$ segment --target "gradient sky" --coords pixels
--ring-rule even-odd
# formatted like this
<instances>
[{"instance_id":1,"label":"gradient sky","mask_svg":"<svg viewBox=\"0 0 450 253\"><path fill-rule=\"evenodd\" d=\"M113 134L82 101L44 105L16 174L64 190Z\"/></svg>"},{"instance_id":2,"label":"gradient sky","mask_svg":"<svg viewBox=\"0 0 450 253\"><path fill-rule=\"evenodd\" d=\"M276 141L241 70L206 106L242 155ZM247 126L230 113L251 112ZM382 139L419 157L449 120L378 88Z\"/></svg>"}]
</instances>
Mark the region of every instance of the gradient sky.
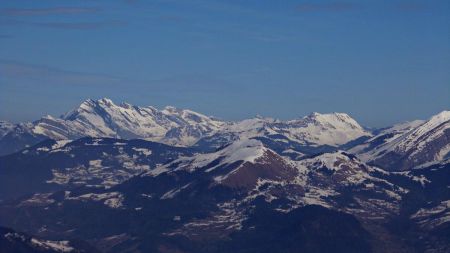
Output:
<instances>
[{"instance_id":1,"label":"gradient sky","mask_svg":"<svg viewBox=\"0 0 450 253\"><path fill-rule=\"evenodd\" d=\"M123 101L139 105L152 105L160 108L169 105L190 109L229 120L251 117L257 114L283 119L300 117L313 111L324 112L347 112L365 126L379 127L406 120L423 119L450 107L450 1L381 1L275 1L259 0L231 1L209 0L112 1L0 0L0 119L14 122L37 119L46 114L58 116L76 106L85 99L108 97L119 103Z\"/></svg>"}]
</instances>

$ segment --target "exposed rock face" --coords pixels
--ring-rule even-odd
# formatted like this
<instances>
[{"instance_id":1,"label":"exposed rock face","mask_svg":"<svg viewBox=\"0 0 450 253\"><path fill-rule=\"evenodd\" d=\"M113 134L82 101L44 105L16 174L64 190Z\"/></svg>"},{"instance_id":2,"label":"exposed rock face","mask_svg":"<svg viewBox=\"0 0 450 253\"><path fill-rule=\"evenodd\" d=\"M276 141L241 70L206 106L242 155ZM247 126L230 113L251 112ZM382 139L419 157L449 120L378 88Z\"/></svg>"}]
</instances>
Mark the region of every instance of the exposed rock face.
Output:
<instances>
[{"instance_id":1,"label":"exposed rock face","mask_svg":"<svg viewBox=\"0 0 450 253\"><path fill-rule=\"evenodd\" d=\"M220 183L229 187L241 189L242 188L249 190L253 189L257 186L258 182L266 180L271 181L288 181L293 179L297 175L297 171L294 167L272 151L269 150L264 153L264 155L255 160L255 163L247 162L241 165L241 167L232 171L227 175L220 177L216 177L217 181L220 181Z\"/></svg>"}]
</instances>

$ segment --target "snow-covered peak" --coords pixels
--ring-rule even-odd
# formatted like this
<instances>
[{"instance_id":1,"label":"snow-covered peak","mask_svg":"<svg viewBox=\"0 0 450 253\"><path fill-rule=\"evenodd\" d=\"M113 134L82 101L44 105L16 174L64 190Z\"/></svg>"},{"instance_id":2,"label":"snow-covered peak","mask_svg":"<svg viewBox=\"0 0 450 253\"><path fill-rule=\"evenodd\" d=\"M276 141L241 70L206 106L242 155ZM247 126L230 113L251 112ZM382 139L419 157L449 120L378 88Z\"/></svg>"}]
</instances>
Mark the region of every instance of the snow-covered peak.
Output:
<instances>
[{"instance_id":1,"label":"snow-covered peak","mask_svg":"<svg viewBox=\"0 0 450 253\"><path fill-rule=\"evenodd\" d=\"M419 148L423 146L428 142L433 140L444 134L444 130L448 129L450 126L450 111L444 111L440 113L433 116L428 120L402 136L396 140L393 144L393 148L398 151L405 152L413 148Z\"/></svg>"},{"instance_id":2,"label":"snow-covered peak","mask_svg":"<svg viewBox=\"0 0 450 253\"><path fill-rule=\"evenodd\" d=\"M450 111L443 111L433 116L426 122L422 125L419 127L425 130L434 128L442 124L443 123L450 121Z\"/></svg>"},{"instance_id":3,"label":"snow-covered peak","mask_svg":"<svg viewBox=\"0 0 450 253\"><path fill-rule=\"evenodd\" d=\"M115 106L114 102L111 99L107 98L101 98L103 99L99 99L97 102L101 104L103 104L107 106Z\"/></svg>"},{"instance_id":4,"label":"snow-covered peak","mask_svg":"<svg viewBox=\"0 0 450 253\"><path fill-rule=\"evenodd\" d=\"M170 106L166 106L161 112L162 116L175 123L176 125L167 131L164 138L160 140L167 144L179 146L189 146L194 144L203 137L209 136L221 130L227 123L223 121L186 109L180 109Z\"/></svg>"},{"instance_id":5,"label":"snow-covered peak","mask_svg":"<svg viewBox=\"0 0 450 253\"><path fill-rule=\"evenodd\" d=\"M95 109L95 107L99 106L100 102L99 101L95 101L91 99L86 99L88 100L83 101L78 107L60 117L65 120L75 120L77 116L81 113L86 112L93 112Z\"/></svg>"},{"instance_id":6,"label":"snow-covered peak","mask_svg":"<svg viewBox=\"0 0 450 253\"><path fill-rule=\"evenodd\" d=\"M268 118L258 117L235 122L227 122L187 109L180 109L172 106L168 106L161 110L150 106L146 107L141 107L125 103L116 104L111 99L103 98L98 100L89 99L80 104L77 108L58 118L47 116L32 123L28 131L36 136L58 140L65 139L75 139L87 136L92 137L106 137L128 139L143 139L160 142L177 146L190 146L205 138L213 137L223 141L221 145L230 140L270 136L284 136L283 139L309 146L319 146L323 145L338 146L361 137L371 135L347 114L341 113L323 114L315 113L300 119L288 121L281 121ZM31 145L36 143L27 143Z\"/></svg>"},{"instance_id":7,"label":"snow-covered peak","mask_svg":"<svg viewBox=\"0 0 450 253\"><path fill-rule=\"evenodd\" d=\"M316 166L314 167L319 167L323 166L331 170L332 170L336 171L341 169L341 166L348 166L353 164L359 166L363 165L364 164L355 157L342 151L337 151L335 152L321 154L312 158L308 158L302 161L301 162L301 163L308 164L313 164Z\"/></svg>"},{"instance_id":8,"label":"snow-covered peak","mask_svg":"<svg viewBox=\"0 0 450 253\"><path fill-rule=\"evenodd\" d=\"M348 115L344 113L333 113L327 114L313 113L301 119L287 121L285 125L280 125L280 128L285 131L287 136L292 139L301 142L309 143L313 145L325 145L338 146L363 136L371 136L371 133L367 131L362 127L352 118Z\"/></svg>"},{"instance_id":9,"label":"snow-covered peak","mask_svg":"<svg viewBox=\"0 0 450 253\"><path fill-rule=\"evenodd\" d=\"M395 170L404 170L419 166L422 164L441 160L448 156L450 152L450 111L445 111L433 116L428 121L415 121L408 123L400 124L382 131L380 134L359 147L352 149L352 152L358 153L358 156L365 161L371 161L381 166ZM373 143L379 143L375 146Z\"/></svg>"},{"instance_id":10,"label":"snow-covered peak","mask_svg":"<svg viewBox=\"0 0 450 253\"><path fill-rule=\"evenodd\" d=\"M254 163L259 158L263 156L268 150L260 141L252 139L240 139L242 140L237 140L215 152L203 154L198 154L192 157L182 158L176 160L147 174L155 176L167 171L171 170L170 168L177 170L185 170L191 172L197 171L199 169L204 169L205 172L210 172L220 167L237 163L242 164L247 163L245 162Z\"/></svg>"},{"instance_id":11,"label":"snow-covered peak","mask_svg":"<svg viewBox=\"0 0 450 253\"><path fill-rule=\"evenodd\" d=\"M191 124L208 123L212 123L214 126L218 127L222 125L223 123L222 121L218 120L200 113L187 109L179 109L175 107L171 106L166 106L161 112L165 115L179 118Z\"/></svg>"},{"instance_id":12,"label":"snow-covered peak","mask_svg":"<svg viewBox=\"0 0 450 253\"><path fill-rule=\"evenodd\" d=\"M415 128L421 125L426 122L423 120L415 120L413 121L409 121L396 124L391 127L385 129L379 134L382 134L394 132L405 132Z\"/></svg>"},{"instance_id":13,"label":"snow-covered peak","mask_svg":"<svg viewBox=\"0 0 450 253\"><path fill-rule=\"evenodd\" d=\"M101 105L107 106L109 107L116 106L114 102L111 99L107 98L104 98L96 100L90 99L88 99L81 103L80 107L89 107Z\"/></svg>"},{"instance_id":14,"label":"snow-covered peak","mask_svg":"<svg viewBox=\"0 0 450 253\"><path fill-rule=\"evenodd\" d=\"M234 123L228 126L227 131L232 132L239 133L243 133L251 131L256 131L261 130L266 126L269 124L275 122L271 119L270 119L259 117L254 117L256 118L245 119Z\"/></svg>"},{"instance_id":15,"label":"snow-covered peak","mask_svg":"<svg viewBox=\"0 0 450 253\"><path fill-rule=\"evenodd\" d=\"M252 139L246 139L242 140L238 140L227 146L223 149L216 153L221 156L226 158L220 162L228 164L238 161L254 163L256 159L260 157L268 150L260 141Z\"/></svg>"},{"instance_id":16,"label":"snow-covered peak","mask_svg":"<svg viewBox=\"0 0 450 253\"><path fill-rule=\"evenodd\" d=\"M166 106L162 111L163 113L170 114L179 113L181 110L173 106Z\"/></svg>"},{"instance_id":17,"label":"snow-covered peak","mask_svg":"<svg viewBox=\"0 0 450 253\"><path fill-rule=\"evenodd\" d=\"M297 162L296 163L307 168L309 173L315 174L314 178L320 182L324 182L330 180L332 180L328 182L334 184L338 187L344 185L358 185L371 182L381 182L388 183L385 181L374 177L372 173L383 174L387 174L389 173L376 167L369 166L359 160L354 156L341 151L337 151L332 153L326 153L310 158L305 159Z\"/></svg>"},{"instance_id":18,"label":"snow-covered peak","mask_svg":"<svg viewBox=\"0 0 450 253\"><path fill-rule=\"evenodd\" d=\"M308 123L310 122L318 124L334 126L335 127L350 127L354 129L362 129L362 127L351 117L348 114L344 113L336 113L338 112L333 113L323 114L315 112L314 112L309 115L304 117L303 120L307 122Z\"/></svg>"},{"instance_id":19,"label":"snow-covered peak","mask_svg":"<svg viewBox=\"0 0 450 253\"><path fill-rule=\"evenodd\" d=\"M134 106L130 104L125 102L123 102L119 105L122 107L126 109L130 109Z\"/></svg>"},{"instance_id":20,"label":"snow-covered peak","mask_svg":"<svg viewBox=\"0 0 450 253\"><path fill-rule=\"evenodd\" d=\"M127 103L115 104L111 99L105 98L97 100L89 99L85 101L77 108L58 119L47 117L40 119L33 128L33 132L37 134L42 134L54 139L74 139L85 136L122 138L126 139L135 138L141 138L150 140L164 142L173 145L183 146L192 144L205 135L218 130L224 123L220 121L190 110L178 109L174 107L167 107L161 111L153 107L143 107L135 106Z\"/></svg>"},{"instance_id":21,"label":"snow-covered peak","mask_svg":"<svg viewBox=\"0 0 450 253\"><path fill-rule=\"evenodd\" d=\"M426 121L423 120L415 120L411 121L399 123L387 128L382 129L379 133L365 141L365 142L350 149L349 152L356 154L359 154L359 158L367 162L371 157L373 155L369 152L376 150L378 146L382 146L396 139L406 133L416 128L421 125Z\"/></svg>"},{"instance_id":22,"label":"snow-covered peak","mask_svg":"<svg viewBox=\"0 0 450 253\"><path fill-rule=\"evenodd\" d=\"M243 163L248 162L252 163L256 161L255 160L263 155L267 149L260 141L252 139L244 139L235 141L229 145L218 151L214 153L206 154L201 154L198 156L191 162L189 167L193 169L198 168L204 167L216 160L220 158L220 162L213 167L208 169L208 172L220 166L230 164L241 161Z\"/></svg>"},{"instance_id":23,"label":"snow-covered peak","mask_svg":"<svg viewBox=\"0 0 450 253\"><path fill-rule=\"evenodd\" d=\"M119 111L122 109L132 110L133 106L127 103L121 103L120 105L116 105L111 99L105 98L101 98L103 99L96 100L88 99L83 102L79 105L79 107L64 115L63 115L62 119L69 120L76 120L76 117L84 113L95 113L97 114L102 112L103 111Z\"/></svg>"}]
</instances>

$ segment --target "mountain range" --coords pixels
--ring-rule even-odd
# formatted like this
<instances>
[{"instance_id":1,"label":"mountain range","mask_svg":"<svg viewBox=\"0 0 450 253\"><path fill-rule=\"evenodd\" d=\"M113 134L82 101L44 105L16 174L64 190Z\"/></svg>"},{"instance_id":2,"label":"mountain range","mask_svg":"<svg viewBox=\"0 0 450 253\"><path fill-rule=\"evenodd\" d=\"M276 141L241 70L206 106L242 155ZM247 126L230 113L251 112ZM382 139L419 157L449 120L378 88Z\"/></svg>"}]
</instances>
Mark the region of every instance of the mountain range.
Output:
<instances>
[{"instance_id":1,"label":"mountain range","mask_svg":"<svg viewBox=\"0 0 450 253\"><path fill-rule=\"evenodd\" d=\"M86 100L77 108L57 118L48 116L34 122L15 124L0 121L0 221L0 235L1 249L6 252L28 252L13 249L32 249L36 252L246 252L450 252L450 111L444 111L424 120L401 123L387 128L374 130L363 127L345 113L313 114L297 119L284 121L259 117L233 122L219 119L188 110L169 107L159 110L153 107L139 107L124 103L117 105L108 99Z\"/></svg>"},{"instance_id":2,"label":"mountain range","mask_svg":"<svg viewBox=\"0 0 450 253\"><path fill-rule=\"evenodd\" d=\"M283 122L278 120L259 118L250 119L237 122L230 122L221 120L188 110L168 106L161 110L151 107L139 107L124 103L116 105L109 99L104 98L96 101L92 100L86 100L77 108L57 118L50 116L46 116L34 122L23 123L14 125L6 122L0 122L1 132L0 149L3 154L14 152L48 138L56 140L70 139L72 140L87 136L94 137L105 137L127 139L144 139L176 146L190 146L207 137L246 138L267 135L283 135L293 141L310 146L320 146L325 145L338 146L364 136L372 136L369 132L362 128L356 121L346 114L341 113L325 114L314 113L301 119ZM17 143L11 147L10 143Z\"/></svg>"}]
</instances>

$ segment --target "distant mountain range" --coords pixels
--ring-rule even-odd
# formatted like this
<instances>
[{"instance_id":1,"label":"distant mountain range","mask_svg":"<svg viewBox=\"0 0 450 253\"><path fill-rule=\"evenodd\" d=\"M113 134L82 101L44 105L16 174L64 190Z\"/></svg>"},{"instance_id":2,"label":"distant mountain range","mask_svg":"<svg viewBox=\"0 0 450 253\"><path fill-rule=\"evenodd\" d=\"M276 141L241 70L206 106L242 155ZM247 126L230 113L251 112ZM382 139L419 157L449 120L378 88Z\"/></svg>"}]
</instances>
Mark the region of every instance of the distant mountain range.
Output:
<instances>
[{"instance_id":1,"label":"distant mountain range","mask_svg":"<svg viewBox=\"0 0 450 253\"><path fill-rule=\"evenodd\" d=\"M13 124L0 122L0 146L4 155L0 157L0 226L14 228L0 230L0 251L15 252L13 248L34 249L27 252L240 252L450 252L450 111L444 111L427 120L402 123L388 128L372 131L364 128L348 115L341 113L324 114L314 113L296 120L282 121L259 117L236 122L224 121L188 110L167 107L161 111L151 107L138 107L127 104L115 105L110 99L87 100L76 109L58 118L48 116L31 123Z\"/></svg>"},{"instance_id":2,"label":"distant mountain range","mask_svg":"<svg viewBox=\"0 0 450 253\"><path fill-rule=\"evenodd\" d=\"M24 123L15 125L5 122L0 123L0 150L4 155L34 144L46 138L57 140L69 139L73 140L83 137L105 137L127 139L144 139L177 146L191 146L203 138L214 136L226 136L230 138L247 137L280 134L293 141L312 146L328 145L335 146L341 145L358 138L371 135L368 131L364 130L356 121L346 114L341 113L327 114L314 113L301 119L283 122L271 119L256 118L237 122L227 122L188 110L169 107L159 110L153 107L139 107L124 103L117 105L105 98L96 101L90 100L84 101L78 108L58 118L47 116L31 123ZM11 146L11 142L17 144Z\"/></svg>"}]
</instances>

